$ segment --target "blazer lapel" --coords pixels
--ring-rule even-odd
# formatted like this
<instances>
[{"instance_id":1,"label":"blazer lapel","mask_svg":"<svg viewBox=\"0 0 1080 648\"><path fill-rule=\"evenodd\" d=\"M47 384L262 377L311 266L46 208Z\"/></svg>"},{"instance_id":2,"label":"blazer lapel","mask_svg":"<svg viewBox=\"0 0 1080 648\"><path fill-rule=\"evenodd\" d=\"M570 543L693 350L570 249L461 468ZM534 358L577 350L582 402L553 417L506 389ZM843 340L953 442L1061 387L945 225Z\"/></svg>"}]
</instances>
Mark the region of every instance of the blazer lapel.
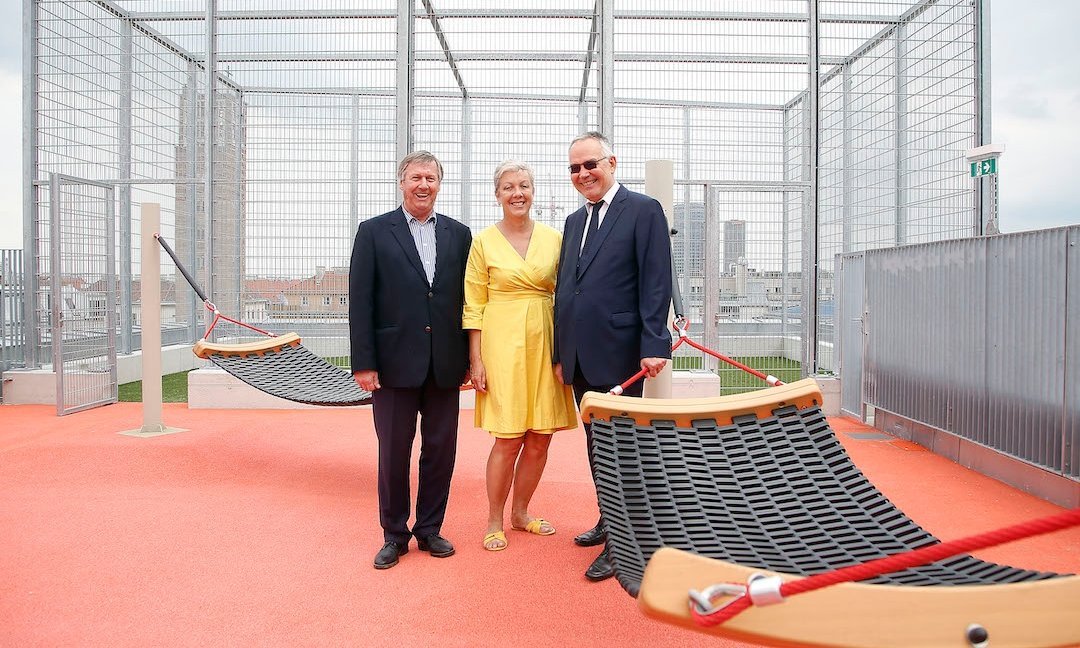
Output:
<instances>
[{"instance_id":1,"label":"blazer lapel","mask_svg":"<svg viewBox=\"0 0 1080 648\"><path fill-rule=\"evenodd\" d=\"M448 217L441 215L437 215L436 234L436 254L435 271L432 285L438 282L443 270L448 267L449 260L449 256L452 246L452 242L453 232L449 226Z\"/></svg>"},{"instance_id":2,"label":"blazer lapel","mask_svg":"<svg viewBox=\"0 0 1080 648\"><path fill-rule=\"evenodd\" d=\"M620 187L606 213L599 229L595 234L595 240L591 241L586 249L582 251L577 267L577 274L579 278L584 273L595 257L607 237L614 228L623 211L626 191L625 187Z\"/></svg>"},{"instance_id":3,"label":"blazer lapel","mask_svg":"<svg viewBox=\"0 0 1080 648\"><path fill-rule=\"evenodd\" d=\"M584 233L584 228L586 223L585 214L585 208L583 207L578 210L570 214L564 226L564 241L565 249L573 254L567 254L563 261L568 265L571 259L576 263L580 260L580 255L581 243Z\"/></svg>"},{"instance_id":4,"label":"blazer lapel","mask_svg":"<svg viewBox=\"0 0 1080 648\"><path fill-rule=\"evenodd\" d=\"M403 211L399 208L396 213L398 217L391 220L391 232L401 247L404 253L414 268L419 274L426 284L427 282L427 276L416 248L416 244L411 234Z\"/></svg>"}]
</instances>

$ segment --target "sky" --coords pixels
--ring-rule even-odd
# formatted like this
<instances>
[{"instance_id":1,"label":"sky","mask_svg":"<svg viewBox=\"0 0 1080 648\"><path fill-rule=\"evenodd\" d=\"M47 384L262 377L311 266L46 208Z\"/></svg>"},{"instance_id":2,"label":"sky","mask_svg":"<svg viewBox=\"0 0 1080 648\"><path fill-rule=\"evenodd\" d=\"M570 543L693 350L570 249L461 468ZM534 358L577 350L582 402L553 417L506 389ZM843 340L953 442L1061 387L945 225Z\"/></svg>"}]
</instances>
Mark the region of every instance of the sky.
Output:
<instances>
[{"instance_id":1,"label":"sky","mask_svg":"<svg viewBox=\"0 0 1080 648\"><path fill-rule=\"evenodd\" d=\"M988 1L991 9L991 63L992 143L1006 147L999 164L1000 230L1010 232L1080 224L1080 66L1076 65L1073 30L1080 24L1080 1L1066 0ZM5 150L0 156L0 248L22 248L21 92L22 88L22 4L20 0L0 0L0 140Z\"/></svg>"}]
</instances>

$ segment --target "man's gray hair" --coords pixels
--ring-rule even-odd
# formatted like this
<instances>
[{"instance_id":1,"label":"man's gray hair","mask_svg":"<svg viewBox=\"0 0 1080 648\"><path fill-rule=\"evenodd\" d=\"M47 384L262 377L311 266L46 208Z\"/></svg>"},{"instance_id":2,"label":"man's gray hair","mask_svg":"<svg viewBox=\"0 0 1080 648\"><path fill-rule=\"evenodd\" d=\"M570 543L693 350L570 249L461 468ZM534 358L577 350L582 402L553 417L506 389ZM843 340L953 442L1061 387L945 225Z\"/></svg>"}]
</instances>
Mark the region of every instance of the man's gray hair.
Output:
<instances>
[{"instance_id":1,"label":"man's gray hair","mask_svg":"<svg viewBox=\"0 0 1080 648\"><path fill-rule=\"evenodd\" d=\"M530 183L535 186L534 174L532 168L526 163L516 160L506 160L499 164L494 173L493 178L495 189L498 190L501 177L508 172L523 172L528 175Z\"/></svg>"},{"instance_id":2,"label":"man's gray hair","mask_svg":"<svg viewBox=\"0 0 1080 648\"><path fill-rule=\"evenodd\" d=\"M589 131L577 137L570 144L571 147L578 142L591 139L597 141L600 145L601 151L601 155L605 158L613 157L615 155L610 141L599 131Z\"/></svg>"},{"instance_id":3,"label":"man's gray hair","mask_svg":"<svg viewBox=\"0 0 1080 648\"><path fill-rule=\"evenodd\" d=\"M443 168L440 161L431 152L424 150L419 150L408 154L399 162L397 172L399 182L404 180L405 171L410 164L415 163L427 164L428 163L434 163L438 170L440 183L443 178Z\"/></svg>"}]
</instances>

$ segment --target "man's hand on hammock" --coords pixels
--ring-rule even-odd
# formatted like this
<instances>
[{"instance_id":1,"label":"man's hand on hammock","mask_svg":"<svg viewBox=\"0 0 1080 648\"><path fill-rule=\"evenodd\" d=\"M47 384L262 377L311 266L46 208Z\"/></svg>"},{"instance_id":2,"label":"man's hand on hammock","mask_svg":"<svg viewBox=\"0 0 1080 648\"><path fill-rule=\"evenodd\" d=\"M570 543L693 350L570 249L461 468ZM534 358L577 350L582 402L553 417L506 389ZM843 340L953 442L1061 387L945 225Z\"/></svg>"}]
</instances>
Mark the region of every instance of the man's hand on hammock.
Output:
<instances>
[{"instance_id":1,"label":"man's hand on hammock","mask_svg":"<svg viewBox=\"0 0 1080 648\"><path fill-rule=\"evenodd\" d=\"M373 392L380 388L378 372L374 370L362 370L353 373L353 378L360 388L368 392Z\"/></svg>"},{"instance_id":2,"label":"man's hand on hammock","mask_svg":"<svg viewBox=\"0 0 1080 648\"><path fill-rule=\"evenodd\" d=\"M641 368L646 371L647 377L654 378L663 370L667 362L667 358L661 358L649 357L647 358L642 358L640 362Z\"/></svg>"}]
</instances>

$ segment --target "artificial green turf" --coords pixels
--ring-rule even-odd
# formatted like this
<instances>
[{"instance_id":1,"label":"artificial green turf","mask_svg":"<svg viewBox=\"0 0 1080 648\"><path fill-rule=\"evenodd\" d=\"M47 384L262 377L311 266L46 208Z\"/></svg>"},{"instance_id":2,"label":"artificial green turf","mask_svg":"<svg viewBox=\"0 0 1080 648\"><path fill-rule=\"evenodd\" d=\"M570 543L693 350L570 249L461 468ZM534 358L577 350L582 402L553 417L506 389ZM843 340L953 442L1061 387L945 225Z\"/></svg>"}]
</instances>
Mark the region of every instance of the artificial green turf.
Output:
<instances>
[{"instance_id":1,"label":"artificial green turf","mask_svg":"<svg viewBox=\"0 0 1080 648\"><path fill-rule=\"evenodd\" d=\"M188 399L188 393L187 372L180 372L162 376L162 402L175 403L186 403ZM142 381L129 382L118 386L118 402L142 402Z\"/></svg>"},{"instance_id":2,"label":"artificial green turf","mask_svg":"<svg viewBox=\"0 0 1080 648\"><path fill-rule=\"evenodd\" d=\"M767 375L773 375L785 383L792 382L801 379L801 363L787 358L766 356L752 356L750 357L733 357L732 359ZM718 373L721 381L721 395L725 395L755 390L768 386L764 381L742 370L722 361L718 361L719 367ZM673 359L673 369L678 370L702 369L704 365L704 356L681 356Z\"/></svg>"}]
</instances>

